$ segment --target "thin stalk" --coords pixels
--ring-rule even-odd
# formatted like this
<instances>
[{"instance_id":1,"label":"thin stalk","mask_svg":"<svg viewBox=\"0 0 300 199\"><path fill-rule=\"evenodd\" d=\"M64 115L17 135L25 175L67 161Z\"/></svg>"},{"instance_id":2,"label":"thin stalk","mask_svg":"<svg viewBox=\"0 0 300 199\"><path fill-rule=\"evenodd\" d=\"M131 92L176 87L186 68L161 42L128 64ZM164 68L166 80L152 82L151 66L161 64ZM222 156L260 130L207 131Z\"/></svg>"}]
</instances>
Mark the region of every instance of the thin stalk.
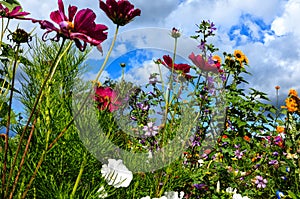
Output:
<instances>
[{"instance_id":1,"label":"thin stalk","mask_svg":"<svg viewBox=\"0 0 300 199\"><path fill-rule=\"evenodd\" d=\"M95 79L94 84L96 84L103 71L104 70L108 60L113 49L118 33L119 27L119 25L117 25L114 35L114 37L108 52L103 63L102 64L102 65Z\"/></svg>"},{"instance_id":2,"label":"thin stalk","mask_svg":"<svg viewBox=\"0 0 300 199\"><path fill-rule=\"evenodd\" d=\"M86 155L87 157L86 151L83 156L83 160L81 165L80 170L77 177L76 181L71 194L70 198L73 199L78 186L84 170L84 168L86 164L87 160Z\"/></svg>"},{"instance_id":3,"label":"thin stalk","mask_svg":"<svg viewBox=\"0 0 300 199\"><path fill-rule=\"evenodd\" d=\"M15 59L14 61L12 75L11 91L10 94L9 101L8 116L6 129L5 144L4 158L2 176L2 194L4 191L4 189L6 181L7 160L8 159L7 155L9 146L8 139L9 141L9 135L11 116L12 107L13 93L15 81L15 76L18 59L19 54L20 44L17 44L16 51ZM5 198L7 192L5 192L4 195ZM10 183L7 183L7 188L9 184ZM8 180L10 179L9 177Z\"/></svg>"},{"instance_id":4,"label":"thin stalk","mask_svg":"<svg viewBox=\"0 0 300 199\"><path fill-rule=\"evenodd\" d=\"M48 150L50 150L64 134L72 124L75 120L82 110L85 104L89 97L91 92L93 91L93 87L92 88L89 92L89 93L85 99L84 99L83 103L77 112L74 116L73 118L67 125L53 141L50 145L49 144ZM98 82L98 80L102 73L106 65L112 51L117 37L118 33L119 26L117 25L115 32L115 34L112 42L108 52L102 65L94 81L93 82L93 86Z\"/></svg>"},{"instance_id":5,"label":"thin stalk","mask_svg":"<svg viewBox=\"0 0 300 199\"><path fill-rule=\"evenodd\" d=\"M12 198L14 192L20 176L22 167L25 161L26 155L28 151L30 142L35 128L34 129L37 119L36 117L35 119L32 126L26 146L20 163L17 175L16 175L13 185L12 191L10 195L10 198ZM8 191L7 189L6 191Z\"/></svg>"},{"instance_id":6,"label":"thin stalk","mask_svg":"<svg viewBox=\"0 0 300 199\"><path fill-rule=\"evenodd\" d=\"M12 177L13 173L13 169L15 166L17 159L18 153L20 152L21 146L22 141L33 116L36 110L38 104L43 94L44 89L46 85L50 78L51 74L52 74L54 69L56 69L58 64L62 57L67 51L66 51L70 46L71 48L71 42L70 44L63 54L61 54L65 41L65 39L63 39L62 43L54 60L55 60L53 65L51 66L48 74L44 80L44 81L38 93L32 109L26 124L24 128L20 137L19 143L14 158L10 171L9 175L9 179ZM7 185L8 187L8 184Z\"/></svg>"},{"instance_id":7,"label":"thin stalk","mask_svg":"<svg viewBox=\"0 0 300 199\"><path fill-rule=\"evenodd\" d=\"M163 123L165 126L167 121L168 115L169 101L171 89L172 89L173 79L175 61L177 48L177 38L175 38L174 50L173 55L172 64L172 68L171 75L167 90L166 91L165 103L166 103ZM164 132L162 135L162 142L164 139Z\"/></svg>"},{"instance_id":8,"label":"thin stalk","mask_svg":"<svg viewBox=\"0 0 300 199\"><path fill-rule=\"evenodd\" d=\"M64 134L73 123L75 120L75 119L80 113L83 108L85 103L88 99L90 95L87 95L87 96L84 101L84 102L78 111L73 118L67 125L60 133L49 145L47 148L46 152L48 152L57 142ZM107 63L109 57L112 51L118 32L119 26L117 26L113 40L109 50L101 67L97 75L93 84L94 85L96 84L104 69ZM25 191L22 195L22 199L26 197L27 193L28 192L30 187L33 182L38 171L44 159L44 155L42 155L32 176L27 186ZM93 88L89 91L92 92Z\"/></svg>"}]
</instances>

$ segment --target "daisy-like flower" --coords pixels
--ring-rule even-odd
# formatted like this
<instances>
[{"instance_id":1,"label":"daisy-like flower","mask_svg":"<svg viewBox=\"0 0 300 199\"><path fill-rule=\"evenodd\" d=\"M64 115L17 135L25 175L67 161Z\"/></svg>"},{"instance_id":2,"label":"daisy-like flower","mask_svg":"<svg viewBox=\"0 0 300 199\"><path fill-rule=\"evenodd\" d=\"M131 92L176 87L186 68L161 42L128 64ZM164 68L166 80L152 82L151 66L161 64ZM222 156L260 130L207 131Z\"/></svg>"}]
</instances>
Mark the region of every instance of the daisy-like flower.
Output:
<instances>
[{"instance_id":1,"label":"daisy-like flower","mask_svg":"<svg viewBox=\"0 0 300 199\"><path fill-rule=\"evenodd\" d=\"M218 60L217 60L215 56L215 58L217 62L217 64L213 63L209 63L205 60L204 59L201 54L196 56L193 52L189 55L189 58L195 65L196 66L202 70L204 71L208 71L216 73L218 72L220 68L220 64L218 64ZM214 60L213 61L214 63Z\"/></svg>"},{"instance_id":2,"label":"daisy-like flower","mask_svg":"<svg viewBox=\"0 0 300 199\"><path fill-rule=\"evenodd\" d=\"M243 63L249 64L248 63L248 59L244 53L240 50L235 50L234 52L234 56L236 60L240 62L240 63L242 67Z\"/></svg>"},{"instance_id":3,"label":"daisy-like flower","mask_svg":"<svg viewBox=\"0 0 300 199\"><path fill-rule=\"evenodd\" d=\"M298 95L296 90L294 89L290 89L289 92L289 96L293 96L297 97Z\"/></svg>"},{"instance_id":4,"label":"daisy-like flower","mask_svg":"<svg viewBox=\"0 0 300 199\"><path fill-rule=\"evenodd\" d=\"M145 126L143 127L143 131L147 132L144 134L149 137L154 136L158 134L159 127L158 126L154 126L153 123L154 122L150 122Z\"/></svg>"},{"instance_id":5,"label":"daisy-like flower","mask_svg":"<svg viewBox=\"0 0 300 199\"><path fill-rule=\"evenodd\" d=\"M132 181L133 175L131 171L129 171L127 167L123 164L122 160L108 159L108 164L104 164L102 167L101 171L102 177L104 177L108 184L113 186L116 188L123 187L127 187L129 186L131 181Z\"/></svg>"},{"instance_id":6,"label":"daisy-like flower","mask_svg":"<svg viewBox=\"0 0 300 199\"><path fill-rule=\"evenodd\" d=\"M24 16L31 14L29 12L25 12L21 11L22 9L22 7L20 6L16 6L10 11L7 7L3 6L0 2L0 18L18 19L23 19L28 20L28 18L24 18Z\"/></svg>"},{"instance_id":7,"label":"daisy-like flower","mask_svg":"<svg viewBox=\"0 0 300 199\"><path fill-rule=\"evenodd\" d=\"M221 57L217 55L213 55L212 58L211 58L216 66L219 67L221 66L222 61Z\"/></svg>"},{"instance_id":8,"label":"daisy-like flower","mask_svg":"<svg viewBox=\"0 0 300 199\"><path fill-rule=\"evenodd\" d=\"M106 0L106 3L105 3L101 0L99 0L100 10L101 8L112 21L114 23L120 26L123 26L132 21L134 17L139 16L140 16L141 12L141 10L139 9L134 9L134 5L133 5L127 0L117 0L119 1L113 0Z\"/></svg>"},{"instance_id":9,"label":"daisy-like flower","mask_svg":"<svg viewBox=\"0 0 300 199\"><path fill-rule=\"evenodd\" d=\"M265 188L268 181L266 180L268 179L265 179L261 176L256 176L255 179L255 183L258 189L259 188Z\"/></svg>"},{"instance_id":10,"label":"daisy-like flower","mask_svg":"<svg viewBox=\"0 0 300 199\"><path fill-rule=\"evenodd\" d=\"M78 7L74 6L68 6L68 17L65 13L64 6L62 0L58 0L58 4L59 10L51 12L50 17L52 21L56 23L60 27L56 27L52 22L45 20L37 20L33 19L32 22L40 24L42 29L46 29L47 30L42 37L45 42L48 34L52 32L56 32L56 36L50 39L58 42L61 37L68 39L74 40L76 45L81 51L85 50L87 43L90 43L91 45L98 46L107 38L107 32L103 32L109 29L104 25L95 23L96 16L94 12L89 8L81 10L77 12Z\"/></svg>"},{"instance_id":11,"label":"daisy-like flower","mask_svg":"<svg viewBox=\"0 0 300 199\"><path fill-rule=\"evenodd\" d=\"M109 87L104 87L102 86L98 87L98 85L95 89L95 94L94 99L96 102L99 110L104 110L108 109L111 113L112 112L118 109L121 104L121 103L118 99L118 95L116 91Z\"/></svg>"}]
</instances>

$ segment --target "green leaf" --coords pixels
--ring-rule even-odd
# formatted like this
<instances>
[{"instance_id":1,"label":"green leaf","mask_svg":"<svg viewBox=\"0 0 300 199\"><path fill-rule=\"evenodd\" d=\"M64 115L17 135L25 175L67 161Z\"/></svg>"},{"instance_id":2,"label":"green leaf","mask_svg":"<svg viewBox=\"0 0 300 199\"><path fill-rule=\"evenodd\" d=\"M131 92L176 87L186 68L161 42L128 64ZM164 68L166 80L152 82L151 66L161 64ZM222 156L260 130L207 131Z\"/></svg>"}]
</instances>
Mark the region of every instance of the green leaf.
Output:
<instances>
[{"instance_id":1,"label":"green leaf","mask_svg":"<svg viewBox=\"0 0 300 199\"><path fill-rule=\"evenodd\" d=\"M289 196L293 198L293 199L297 199L297 196L291 191L287 191Z\"/></svg>"},{"instance_id":2,"label":"green leaf","mask_svg":"<svg viewBox=\"0 0 300 199\"><path fill-rule=\"evenodd\" d=\"M6 0L4 1L0 1L0 3L6 7L10 10L11 10L15 7L20 5L20 3L18 1L14 0Z\"/></svg>"}]
</instances>

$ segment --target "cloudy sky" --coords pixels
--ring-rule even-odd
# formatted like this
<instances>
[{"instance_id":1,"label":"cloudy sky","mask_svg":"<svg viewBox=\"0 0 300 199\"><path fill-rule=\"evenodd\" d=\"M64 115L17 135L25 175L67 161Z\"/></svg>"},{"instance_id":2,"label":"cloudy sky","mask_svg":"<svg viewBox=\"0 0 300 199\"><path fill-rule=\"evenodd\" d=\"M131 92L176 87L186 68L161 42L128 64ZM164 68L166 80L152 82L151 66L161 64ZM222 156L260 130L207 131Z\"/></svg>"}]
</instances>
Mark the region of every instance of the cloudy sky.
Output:
<instances>
[{"instance_id":1,"label":"cloudy sky","mask_svg":"<svg viewBox=\"0 0 300 199\"><path fill-rule=\"evenodd\" d=\"M281 86L279 94L285 98L289 88L295 88L300 94L300 41L300 27L297 22L300 18L300 0L185 0L131 0L132 3L142 11L141 16L136 18L133 22L121 28L119 38L105 74L113 78L121 74L119 66L119 62L127 62L127 79L140 82L146 79L149 73L157 70L152 60L160 57L164 54L172 52L173 41L168 32L174 27L179 28L184 36L179 39L178 53L179 61L188 61L187 57L192 51L198 54L196 46L188 36L194 35L196 28L195 24L199 24L203 20L209 20L215 22L217 29L216 36L212 42L220 49L219 56L224 51L231 53L236 49L242 50L248 57L250 64L249 70L253 75L246 78L252 87L268 93L270 98L274 98L276 85ZM41 19L49 19L49 12L57 9L57 0L42 1L38 0L22 0L21 3L25 11L32 12L31 17ZM113 36L115 25L111 23L99 8L97 0L84 1L80 0L65 0L65 6L71 4L83 8L89 7L93 9L97 15L97 23L103 23L109 27L109 39ZM104 49L104 56L95 50L90 55L90 64L99 68L104 57L111 38L103 43ZM28 30L34 27L31 23L26 23ZM37 28L36 32L41 33ZM93 72L89 73L93 77Z\"/></svg>"}]
</instances>

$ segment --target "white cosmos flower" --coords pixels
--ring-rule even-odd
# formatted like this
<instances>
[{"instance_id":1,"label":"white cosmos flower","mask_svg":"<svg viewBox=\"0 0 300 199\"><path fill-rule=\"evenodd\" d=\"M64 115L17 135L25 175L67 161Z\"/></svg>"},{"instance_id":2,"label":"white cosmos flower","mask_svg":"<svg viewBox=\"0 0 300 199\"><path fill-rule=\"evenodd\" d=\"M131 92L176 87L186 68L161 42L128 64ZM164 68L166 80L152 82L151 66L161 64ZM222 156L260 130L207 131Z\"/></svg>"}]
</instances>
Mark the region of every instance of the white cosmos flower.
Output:
<instances>
[{"instance_id":1,"label":"white cosmos flower","mask_svg":"<svg viewBox=\"0 0 300 199\"><path fill-rule=\"evenodd\" d=\"M249 197L245 196L244 197L240 194L236 194L236 192L233 196L233 199L251 199Z\"/></svg>"},{"instance_id":2,"label":"white cosmos flower","mask_svg":"<svg viewBox=\"0 0 300 199\"><path fill-rule=\"evenodd\" d=\"M132 180L133 176L132 172L128 170L126 166L123 164L122 160L108 159L108 165L104 164L102 167L101 172L102 176L104 177L108 184L114 186L115 188L124 187L128 187L130 183Z\"/></svg>"},{"instance_id":3,"label":"white cosmos flower","mask_svg":"<svg viewBox=\"0 0 300 199\"><path fill-rule=\"evenodd\" d=\"M228 189L227 187L225 191L228 193L232 194L236 194L237 190L236 188L233 189L232 187L228 187Z\"/></svg>"}]
</instances>

